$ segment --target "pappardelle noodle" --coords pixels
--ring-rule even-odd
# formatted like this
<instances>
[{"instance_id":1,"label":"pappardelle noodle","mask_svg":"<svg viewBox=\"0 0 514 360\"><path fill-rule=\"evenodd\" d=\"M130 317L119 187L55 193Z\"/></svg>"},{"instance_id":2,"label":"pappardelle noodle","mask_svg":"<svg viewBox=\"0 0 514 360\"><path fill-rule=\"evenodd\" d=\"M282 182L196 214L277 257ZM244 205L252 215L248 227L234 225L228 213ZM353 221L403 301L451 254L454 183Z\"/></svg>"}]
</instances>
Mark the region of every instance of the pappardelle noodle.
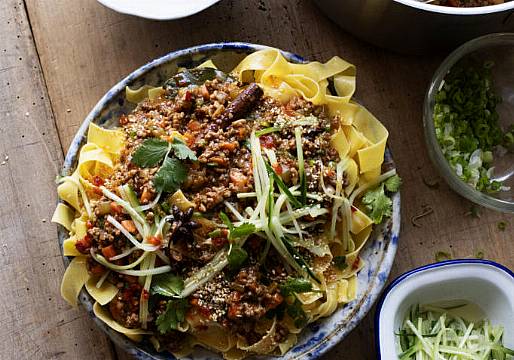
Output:
<instances>
[{"instance_id":1,"label":"pappardelle noodle","mask_svg":"<svg viewBox=\"0 0 514 360\"><path fill-rule=\"evenodd\" d=\"M222 73L210 60L194 69L182 69L160 87L145 86L135 90L126 88L126 99L136 104L135 110L119 118L119 128L107 129L91 123L74 172L60 179L58 193L61 200L52 219L68 229L70 236L63 244L64 255L74 257L64 275L61 288L63 298L75 306L82 287L95 299L94 314L109 326L134 341L150 341L158 351L167 350L180 357L190 353L196 344L218 352L228 359L239 359L252 354L285 354L297 341L298 335L307 324L328 315L357 296L357 274L365 265L359 254L375 226L392 214L391 193L397 191L401 182L394 170L383 163L388 131L368 110L351 100L355 87L355 67L336 56L327 62L289 63L276 48L248 54L230 74Z\"/></svg>"}]
</instances>

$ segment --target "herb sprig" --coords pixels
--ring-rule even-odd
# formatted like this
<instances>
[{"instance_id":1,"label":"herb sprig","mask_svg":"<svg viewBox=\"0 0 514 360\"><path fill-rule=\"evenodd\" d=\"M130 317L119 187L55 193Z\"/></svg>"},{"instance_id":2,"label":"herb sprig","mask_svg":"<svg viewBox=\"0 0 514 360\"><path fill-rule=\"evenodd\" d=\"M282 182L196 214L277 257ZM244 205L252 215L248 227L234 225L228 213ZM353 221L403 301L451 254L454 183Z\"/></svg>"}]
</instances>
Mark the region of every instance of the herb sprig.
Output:
<instances>
[{"instance_id":1,"label":"herb sprig","mask_svg":"<svg viewBox=\"0 0 514 360\"><path fill-rule=\"evenodd\" d=\"M177 330L180 323L184 321L187 310L189 306L187 299L178 299L176 300L168 300L166 307L166 311L157 317L155 322L160 333L164 334L172 330Z\"/></svg>"},{"instance_id":2,"label":"herb sprig","mask_svg":"<svg viewBox=\"0 0 514 360\"><path fill-rule=\"evenodd\" d=\"M174 297L179 296L184 288L184 283L183 279L173 274L168 273L166 274L156 275L152 280L151 294L158 294L164 296L170 297Z\"/></svg>"},{"instance_id":3,"label":"herb sprig","mask_svg":"<svg viewBox=\"0 0 514 360\"><path fill-rule=\"evenodd\" d=\"M386 180L377 187L368 191L362 198L362 202L366 209L367 215L372 219L375 224L380 224L383 220L384 217L390 217L392 214L392 199L386 194L386 190L389 192L394 192L398 191L401 184L401 179L398 175L394 175Z\"/></svg>"},{"instance_id":4,"label":"herb sprig","mask_svg":"<svg viewBox=\"0 0 514 360\"><path fill-rule=\"evenodd\" d=\"M182 161L186 160L197 161L196 154L182 141L175 136L171 142L157 138L152 138L144 140L135 151L132 157L131 162L136 165L143 168L154 167L162 162L162 165L155 175L153 181L156 192L174 192L179 189L181 185L187 178L187 168ZM174 157L167 157L171 152Z\"/></svg>"},{"instance_id":5,"label":"herb sprig","mask_svg":"<svg viewBox=\"0 0 514 360\"><path fill-rule=\"evenodd\" d=\"M227 227L229 231L228 236L228 240L231 242L227 258L230 270L235 270L240 268L248 258L248 254L244 248L239 244L235 242L236 239L243 238L250 235L256 231L255 225L247 223L244 223L238 226L234 226L227 215L223 212L220 212L219 217L224 223Z\"/></svg>"}]
</instances>

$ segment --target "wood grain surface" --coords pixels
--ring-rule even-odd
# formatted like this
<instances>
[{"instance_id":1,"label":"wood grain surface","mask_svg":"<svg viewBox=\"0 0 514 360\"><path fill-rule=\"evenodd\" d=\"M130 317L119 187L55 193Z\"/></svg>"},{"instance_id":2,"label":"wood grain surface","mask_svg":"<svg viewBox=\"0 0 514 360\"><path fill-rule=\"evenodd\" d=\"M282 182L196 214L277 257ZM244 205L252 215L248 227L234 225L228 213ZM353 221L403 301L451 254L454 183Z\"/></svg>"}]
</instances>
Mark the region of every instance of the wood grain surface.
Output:
<instances>
[{"instance_id":1,"label":"wood grain surface","mask_svg":"<svg viewBox=\"0 0 514 360\"><path fill-rule=\"evenodd\" d=\"M63 270L57 243L55 227L48 222L55 202L54 177L75 132L91 108L110 87L133 70L152 59L177 49L204 43L224 41L244 41L269 45L298 53L309 59L323 61L337 54L358 67L357 96L390 130L389 144L404 182L402 190L402 232L392 276L433 261L436 251L448 251L455 257L472 257L479 252L514 269L514 217L480 209L480 219L466 215L472 205L451 191L432 167L425 148L422 127L422 102L430 78L445 54L422 57L401 56L367 45L344 32L325 18L309 0L224 0L210 9L189 18L170 22L156 22L118 14L103 7L93 0L25 0L26 10L18 1L4 0L0 6L0 28L2 35L0 50L0 79L1 83L0 162L7 153L10 158L0 168L0 275L2 283L0 294L6 300L0 306L0 319L4 325L0 330L0 358L41 358L86 359L127 358L121 348L113 355L108 341L95 327L84 312L73 310L59 298L58 289ZM343 341L326 355L325 359L375 359L372 313ZM433 213L419 220L420 227L413 226L411 218L421 213L426 206L432 207ZM508 225L506 231L499 231L497 223L504 220ZM427 181L438 185L434 187L425 186Z\"/></svg>"},{"instance_id":2,"label":"wood grain surface","mask_svg":"<svg viewBox=\"0 0 514 360\"><path fill-rule=\"evenodd\" d=\"M55 181L63 156L37 54L23 3L3 0L0 4L0 32L1 36L0 57L0 282L0 359L74 359L87 358L110 359L112 351L110 343L84 311L73 309L60 298L59 285L64 268L56 237L55 225L50 223L50 218L56 203Z\"/></svg>"}]
</instances>

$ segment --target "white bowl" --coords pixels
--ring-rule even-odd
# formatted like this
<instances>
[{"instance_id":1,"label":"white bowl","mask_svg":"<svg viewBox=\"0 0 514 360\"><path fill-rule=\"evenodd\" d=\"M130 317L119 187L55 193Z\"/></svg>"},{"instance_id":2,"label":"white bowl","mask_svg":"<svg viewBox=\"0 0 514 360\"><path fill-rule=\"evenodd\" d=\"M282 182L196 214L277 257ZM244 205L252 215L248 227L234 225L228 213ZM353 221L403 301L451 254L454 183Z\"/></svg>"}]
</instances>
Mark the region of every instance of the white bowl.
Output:
<instances>
[{"instance_id":1,"label":"white bowl","mask_svg":"<svg viewBox=\"0 0 514 360\"><path fill-rule=\"evenodd\" d=\"M138 16L144 18L158 20L169 20L183 18L197 13L207 8L220 1L221 0L97 0L102 4L107 7L120 13Z\"/></svg>"},{"instance_id":2,"label":"white bowl","mask_svg":"<svg viewBox=\"0 0 514 360\"><path fill-rule=\"evenodd\" d=\"M504 329L503 343L505 347L514 348L514 273L504 266L491 261L474 259L467 260L453 260L427 265L410 271L400 276L391 283L384 292L377 307L375 319L375 330L378 358L385 360L398 359L397 342L395 334L401 327L406 313L412 305L432 303L442 301L461 300L478 305L484 312L493 325L502 325Z\"/></svg>"}]
</instances>

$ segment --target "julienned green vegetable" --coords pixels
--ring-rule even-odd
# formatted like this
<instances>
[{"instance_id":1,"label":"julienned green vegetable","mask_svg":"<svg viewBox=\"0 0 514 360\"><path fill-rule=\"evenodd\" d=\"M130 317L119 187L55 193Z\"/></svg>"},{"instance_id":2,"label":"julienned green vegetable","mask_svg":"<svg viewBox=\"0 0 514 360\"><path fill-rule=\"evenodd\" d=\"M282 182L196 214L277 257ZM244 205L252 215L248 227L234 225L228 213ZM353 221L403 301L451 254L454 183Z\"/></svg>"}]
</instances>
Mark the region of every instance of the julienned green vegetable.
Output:
<instances>
[{"instance_id":1,"label":"julienned green vegetable","mask_svg":"<svg viewBox=\"0 0 514 360\"><path fill-rule=\"evenodd\" d=\"M406 315L402 327L397 334L399 354L399 360L437 360L441 359L456 360L502 360L513 359L514 351L503 346L502 342L503 330L502 326L494 326L486 319L476 323L469 322L456 311L459 307L443 308L430 305L420 306L414 305Z\"/></svg>"},{"instance_id":2,"label":"julienned green vegetable","mask_svg":"<svg viewBox=\"0 0 514 360\"><path fill-rule=\"evenodd\" d=\"M492 173L493 151L500 145L511 147L512 130L504 134L498 123L499 116L496 110L497 104L501 102L501 98L496 95L492 87L491 63L487 62L481 65L469 62L455 65L444 79L444 85L435 96L434 117L436 136L445 157L458 176L468 184L480 191L496 192L502 189L501 182L492 180Z\"/></svg>"}]
</instances>

